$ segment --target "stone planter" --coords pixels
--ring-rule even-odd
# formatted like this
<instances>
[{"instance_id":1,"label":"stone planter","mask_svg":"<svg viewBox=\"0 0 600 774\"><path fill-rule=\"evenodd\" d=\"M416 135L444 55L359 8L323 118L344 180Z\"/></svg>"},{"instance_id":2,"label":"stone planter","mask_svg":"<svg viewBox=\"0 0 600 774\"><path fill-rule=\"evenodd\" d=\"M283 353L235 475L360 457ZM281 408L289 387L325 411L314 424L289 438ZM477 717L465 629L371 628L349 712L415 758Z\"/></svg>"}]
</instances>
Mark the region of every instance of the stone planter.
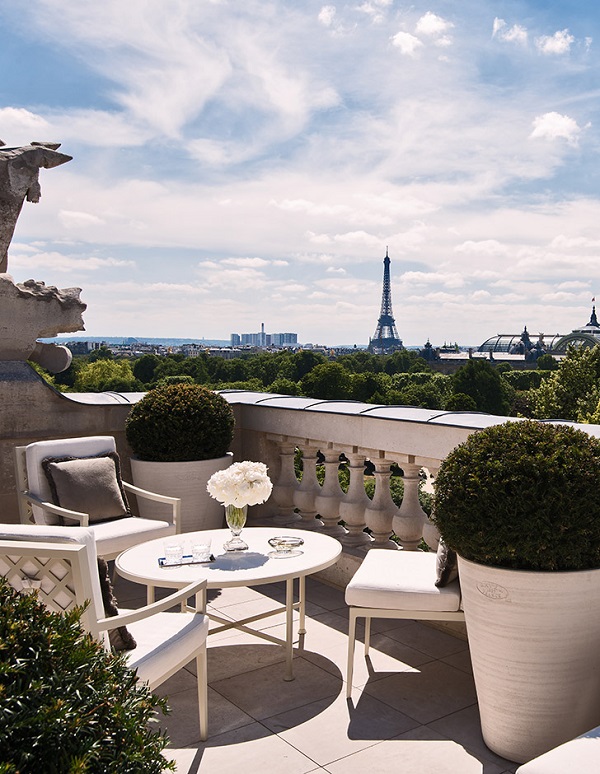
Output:
<instances>
[{"instance_id":1,"label":"stone planter","mask_svg":"<svg viewBox=\"0 0 600 774\"><path fill-rule=\"evenodd\" d=\"M227 468L234 460L231 452L223 457L209 460L178 462L152 462L131 458L131 466L133 482L136 486L163 494L181 498L181 532L208 529L217 529L224 526L224 506L209 496L206 488L207 482L214 472ZM161 503L139 500L140 515L147 518L160 518L164 513Z\"/></svg>"},{"instance_id":2,"label":"stone planter","mask_svg":"<svg viewBox=\"0 0 600 774\"><path fill-rule=\"evenodd\" d=\"M483 566L459 557L459 573L484 741L489 748L499 755L515 762L524 762L600 724L600 570L569 572L529 572Z\"/></svg>"}]
</instances>

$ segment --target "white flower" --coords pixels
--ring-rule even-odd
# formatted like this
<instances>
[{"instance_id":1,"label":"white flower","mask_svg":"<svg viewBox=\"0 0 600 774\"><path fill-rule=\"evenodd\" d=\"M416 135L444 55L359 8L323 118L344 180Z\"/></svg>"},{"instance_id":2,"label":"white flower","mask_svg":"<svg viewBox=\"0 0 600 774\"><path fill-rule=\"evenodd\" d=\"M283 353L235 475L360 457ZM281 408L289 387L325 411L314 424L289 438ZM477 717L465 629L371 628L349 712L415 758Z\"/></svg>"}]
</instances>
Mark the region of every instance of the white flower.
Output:
<instances>
[{"instance_id":1,"label":"white flower","mask_svg":"<svg viewBox=\"0 0 600 774\"><path fill-rule=\"evenodd\" d=\"M258 504L267 500L272 490L272 483L267 473L266 464L258 462L245 461L232 464L229 468L217 472L212 475L207 484L207 490L212 497L225 505L232 505L239 507Z\"/></svg>"}]
</instances>

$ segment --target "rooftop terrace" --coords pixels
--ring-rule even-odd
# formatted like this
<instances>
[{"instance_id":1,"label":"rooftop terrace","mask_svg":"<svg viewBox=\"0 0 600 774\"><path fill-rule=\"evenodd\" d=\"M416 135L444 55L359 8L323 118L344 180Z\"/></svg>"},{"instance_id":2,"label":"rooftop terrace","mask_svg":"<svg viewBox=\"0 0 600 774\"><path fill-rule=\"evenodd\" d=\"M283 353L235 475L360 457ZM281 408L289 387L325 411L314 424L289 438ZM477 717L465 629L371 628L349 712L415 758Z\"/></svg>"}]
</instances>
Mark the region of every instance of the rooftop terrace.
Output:
<instances>
[{"instance_id":1,"label":"rooftop terrace","mask_svg":"<svg viewBox=\"0 0 600 774\"><path fill-rule=\"evenodd\" d=\"M232 630L208 637L209 708L209 737L206 743L199 742L196 682L185 667L157 690L168 697L173 714L160 721L172 741L167 754L177 762L178 773L213 772L238 774L245 766L271 774L307 774L312 771L339 774L400 771L404 774L498 774L515 771L517 765L496 756L482 742L467 641L425 624L411 621L373 620L372 646L368 660L357 652L352 701L346 701L344 680L347 642L347 611L342 590L308 577L307 582L307 631L303 650L295 648L295 681L284 682L284 656L280 646L261 643L250 635ZM210 594L210 608L231 619L260 612L284 598L284 586L275 584L254 589L228 589ZM134 606L145 603L145 588L118 578L115 591L121 605ZM283 618L270 618L252 625L261 628L273 627L283 632Z\"/></svg>"}]
</instances>

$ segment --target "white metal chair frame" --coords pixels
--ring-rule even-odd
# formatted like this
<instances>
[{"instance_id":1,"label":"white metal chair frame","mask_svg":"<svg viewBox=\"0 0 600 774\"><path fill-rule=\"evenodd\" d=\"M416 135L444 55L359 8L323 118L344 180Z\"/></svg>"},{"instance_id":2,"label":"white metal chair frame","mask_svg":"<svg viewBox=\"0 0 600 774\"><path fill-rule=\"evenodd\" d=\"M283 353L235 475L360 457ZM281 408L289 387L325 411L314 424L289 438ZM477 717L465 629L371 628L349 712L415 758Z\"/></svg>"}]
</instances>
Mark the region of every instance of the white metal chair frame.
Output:
<instances>
[{"instance_id":1,"label":"white metal chair frame","mask_svg":"<svg viewBox=\"0 0 600 774\"><path fill-rule=\"evenodd\" d=\"M463 609L451 610L405 609L378 607L363 607L348 603L349 611L348 655L347 664L347 687L346 696L350 699L352 692L352 682L354 666L357 618L365 618L364 657L368 656L370 646L371 626L371 618L422 620L463 622L465 618ZM373 560L381 549L374 549L368 553L363 561L367 561L369 557ZM348 585L346 595L352 591L353 578ZM385 579L381 578L381 588L385 590ZM401 562L402 551L396 555ZM417 552L410 552L413 557ZM428 557L427 553L422 555Z\"/></svg>"},{"instance_id":2,"label":"white metal chair frame","mask_svg":"<svg viewBox=\"0 0 600 774\"><path fill-rule=\"evenodd\" d=\"M208 732L207 669L206 639L208 630L208 619L202 612L205 598L206 580L195 581L158 602L111 617L99 615L97 601L101 599L92 531L79 528L60 527L67 541L69 533L88 533L88 543L27 541L16 539L0 539L0 571L15 589L27 592L35 591L48 607L58 612L64 612L75 606L89 603L81 618L82 626L109 650L108 631L121 626L128 626L147 619L155 631L166 631L166 620L179 624L172 641L168 640L150 650L143 650L143 641L139 641L139 631L133 630L142 654L139 660L135 650L127 651L129 666L138 670L139 679L144 680L152 691L192 659L196 660L199 711L200 739L206 740ZM163 612L177 605L183 606L191 596L195 596L195 607L186 606L187 612ZM166 659L165 654L168 650L175 651L174 658ZM49 540L60 541L55 528ZM39 532L44 527L37 525L30 528Z\"/></svg>"}]
</instances>

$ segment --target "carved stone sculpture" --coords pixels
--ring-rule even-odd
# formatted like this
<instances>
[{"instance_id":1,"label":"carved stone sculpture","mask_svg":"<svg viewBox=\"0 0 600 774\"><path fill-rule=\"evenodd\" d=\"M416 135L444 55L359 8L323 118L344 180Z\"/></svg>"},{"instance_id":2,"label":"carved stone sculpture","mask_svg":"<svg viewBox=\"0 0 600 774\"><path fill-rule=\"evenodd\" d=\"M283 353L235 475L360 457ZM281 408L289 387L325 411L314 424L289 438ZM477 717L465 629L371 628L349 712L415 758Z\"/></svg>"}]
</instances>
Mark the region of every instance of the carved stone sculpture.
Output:
<instances>
[{"instance_id":1,"label":"carved stone sculpture","mask_svg":"<svg viewBox=\"0 0 600 774\"><path fill-rule=\"evenodd\" d=\"M56 167L71 160L71 156L56 152L61 143L41 142L32 142L28 145L20 147L8 147L0 140L0 193L0 273L8 271L8 250L24 200L37 203L41 195L39 179L39 169Z\"/></svg>"},{"instance_id":2,"label":"carved stone sculpture","mask_svg":"<svg viewBox=\"0 0 600 774\"><path fill-rule=\"evenodd\" d=\"M77 288L58 289L33 280L28 280L24 283L15 283L9 274L0 274L0 360L21 360L34 359L49 370L60 372L70 365L70 353L66 348L37 342L38 337L50 337L62 332L72 332L84 330L82 315L87 306L79 298L81 290Z\"/></svg>"}]
</instances>

